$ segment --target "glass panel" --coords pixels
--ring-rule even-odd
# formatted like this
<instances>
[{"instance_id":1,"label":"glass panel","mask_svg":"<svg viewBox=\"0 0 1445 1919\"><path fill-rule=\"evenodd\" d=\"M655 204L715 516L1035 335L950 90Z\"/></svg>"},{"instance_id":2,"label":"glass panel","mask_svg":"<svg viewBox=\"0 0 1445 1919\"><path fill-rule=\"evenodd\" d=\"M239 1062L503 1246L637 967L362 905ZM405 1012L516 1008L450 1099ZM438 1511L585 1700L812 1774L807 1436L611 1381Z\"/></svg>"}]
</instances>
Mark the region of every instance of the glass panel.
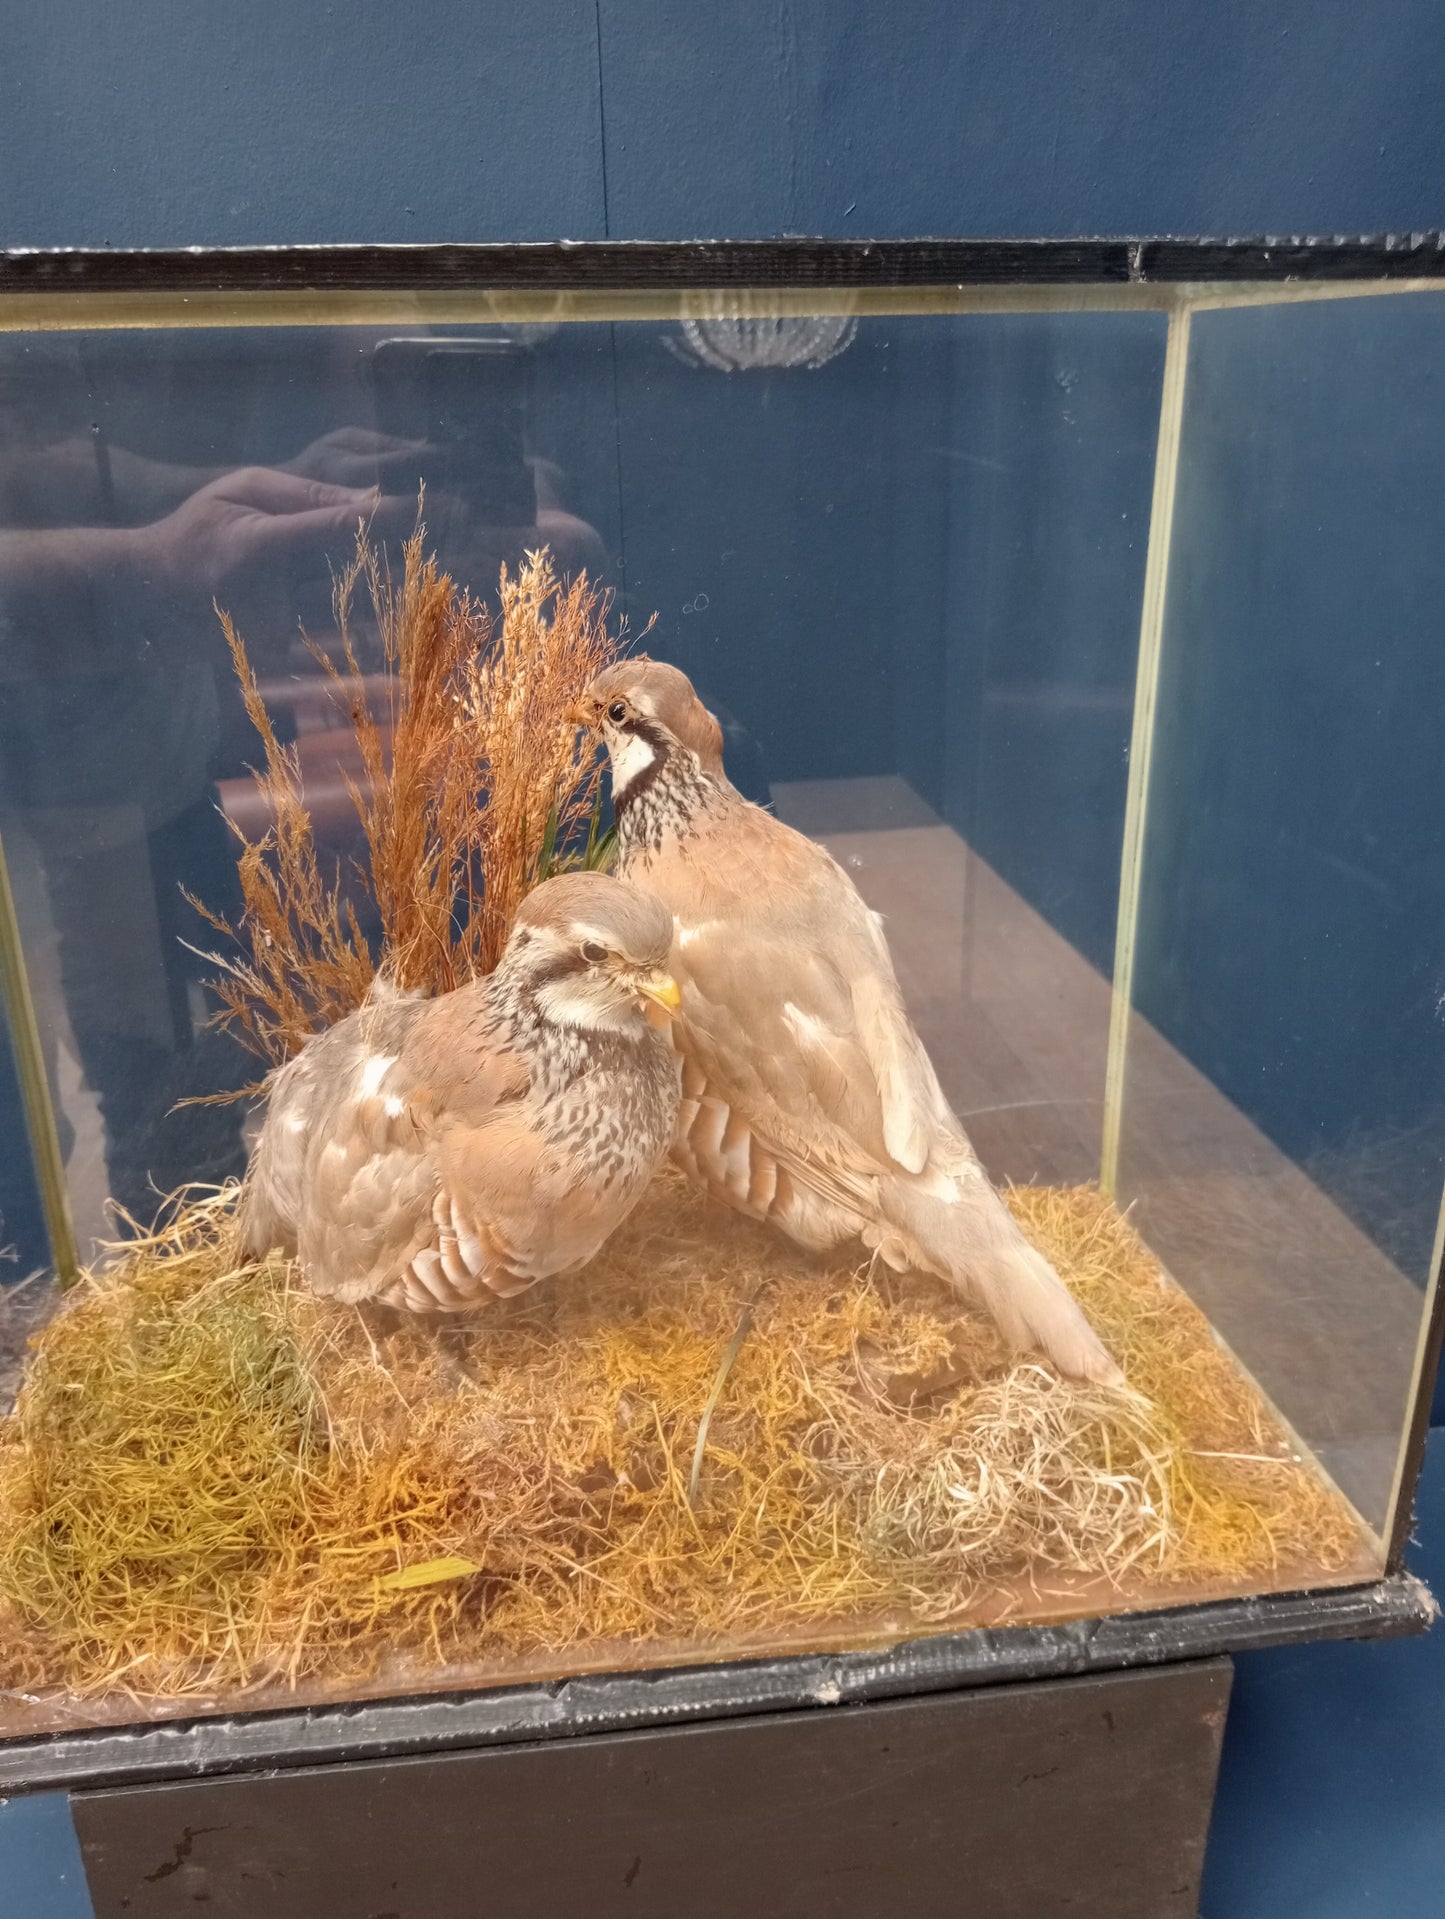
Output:
<instances>
[{"instance_id":1,"label":"glass panel","mask_svg":"<svg viewBox=\"0 0 1445 1919\"><path fill-rule=\"evenodd\" d=\"M1374 1526L1384 1530L1410 1397L1445 1170L1445 1056L1439 930L1445 915L1445 814L1435 800L1445 667L1436 629L1445 569L1435 531L1445 494L1445 303L1436 295L1197 313L1193 318L1144 855L1120 1186L1148 1238Z\"/></svg>"},{"instance_id":2,"label":"glass panel","mask_svg":"<svg viewBox=\"0 0 1445 1919\"><path fill-rule=\"evenodd\" d=\"M239 1179L264 1109L205 1100L255 1080L257 1059L209 1023L217 966L244 954L187 902L239 919L238 836L258 841L271 817L248 769L260 756L214 608L235 616L279 737L294 750L325 877L367 856L354 799L368 777L349 708L306 642L330 632L333 582L364 519L394 572L423 486L427 548L488 608L535 548L615 593L612 621L687 673L718 720L736 788L829 849L881 919L910 1015L984 1167L1117 1345L1134 1396L1063 1383L1046 1363L1011 1363L976 1306L990 1251L945 1256L898 1204L966 1208L944 1120L922 1171L887 1136L850 1178L847 1246L815 1259L657 1186L593 1272L609 1306L588 1317L586 1279L555 1280L450 1332L312 1302L296 1268L257 1295L224 1390L315 1382L327 1415L297 1429L316 1483L437 1423L446 1440L405 1511L390 1494L305 1548L336 1637L268 1645L249 1702L419 1687L858 1640L1364 1578L1376 1568L1406 1424L1445 1154L1436 956L1442 828L1425 786L1441 694L1428 614L1439 595L1428 532L1444 486L1434 297L1296 299L1119 288L762 296L384 297L47 303L55 328L0 331L0 816L75 1236L90 1259L119 1209L143 1224L182 1182ZM761 1425L765 1354L788 1355L777 1302L817 1297L811 1331L873 1447L843 1500L836 1405L780 1441ZM574 1343L612 1396L581 1452L533 1448L538 1383L497 1369ZM161 1697L224 1696L238 1669L151 1643L126 1649ZM844 895L784 961L828 967L861 1026ZM506 1459L548 1513L488 1528L475 1484ZM669 1298L628 1295L615 1260L659 1261L657 1233L689 1240ZM673 1405L643 1329L664 1316L694 1371ZM115 1342L130 1357L175 1329L174 1302L130 1320L122 1297ZM806 1193L828 1151L767 1138L752 1134ZM801 1571L804 1534L845 1511L857 1541ZM887 1102L876 1031L842 1070ZM818 1023L792 1000L770 1009L761 979L756 1018L780 1017L801 1046ZM83 1708L96 1718L178 1708L120 1690ZM275 1547L249 1543L225 1578L246 1579L278 1573ZM384 655L363 607L357 664L375 697ZM716 1592L757 1594L711 1627L692 1571ZM377 952L381 919L353 884L359 935ZM886 1269L934 1262L964 1295ZM602 1589L627 1601L606 1615L558 1596ZM8 1484L35 1490L18 1421ZM95 1688L93 1637L62 1671ZM21 1574L0 1555L0 1618ZM804 1339L797 1405L818 1388ZM823 1604L843 1568L863 1593ZM804 1117L847 1104L833 1081ZM11 1729L60 1723L49 1702Z\"/></svg>"}]
</instances>

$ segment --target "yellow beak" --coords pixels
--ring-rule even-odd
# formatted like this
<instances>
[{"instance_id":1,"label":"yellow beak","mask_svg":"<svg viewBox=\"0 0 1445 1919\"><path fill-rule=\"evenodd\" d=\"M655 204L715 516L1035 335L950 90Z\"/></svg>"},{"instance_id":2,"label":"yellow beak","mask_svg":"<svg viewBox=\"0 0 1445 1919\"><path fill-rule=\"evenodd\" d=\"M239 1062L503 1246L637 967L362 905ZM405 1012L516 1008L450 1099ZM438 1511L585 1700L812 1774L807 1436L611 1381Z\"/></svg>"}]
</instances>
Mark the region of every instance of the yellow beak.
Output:
<instances>
[{"instance_id":1,"label":"yellow beak","mask_svg":"<svg viewBox=\"0 0 1445 1919\"><path fill-rule=\"evenodd\" d=\"M680 988L671 976L658 970L638 977L635 982L637 991L647 999L655 1003L671 1015L679 1012L682 1002Z\"/></svg>"},{"instance_id":2,"label":"yellow beak","mask_svg":"<svg viewBox=\"0 0 1445 1919\"><path fill-rule=\"evenodd\" d=\"M596 723L595 716L581 701L569 708L564 715L565 721L576 727L595 731Z\"/></svg>"}]
</instances>

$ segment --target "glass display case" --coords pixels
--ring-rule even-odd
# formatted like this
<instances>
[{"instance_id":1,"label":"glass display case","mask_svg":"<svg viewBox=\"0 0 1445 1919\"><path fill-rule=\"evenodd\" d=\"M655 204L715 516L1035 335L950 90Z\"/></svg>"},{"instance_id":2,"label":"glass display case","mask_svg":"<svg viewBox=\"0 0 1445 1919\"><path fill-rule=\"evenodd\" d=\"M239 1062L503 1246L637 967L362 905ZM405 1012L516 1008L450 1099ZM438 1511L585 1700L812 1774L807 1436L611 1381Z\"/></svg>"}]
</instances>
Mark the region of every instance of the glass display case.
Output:
<instances>
[{"instance_id":1,"label":"glass display case","mask_svg":"<svg viewBox=\"0 0 1445 1919\"><path fill-rule=\"evenodd\" d=\"M1445 1139L1445 813L1438 803L1445 458L1445 250L1402 242L634 245L7 257L0 265L0 1129L6 1301L0 1324L0 1734L17 1741L14 1778L105 1775L101 1728L183 1720L193 1753L255 1711L257 1762L277 1739L435 1743L447 1713L536 1736L518 1702L589 1673L617 1724L699 1700L861 1697L982 1669L1017 1676L1423 1622L1429 1602L1399 1569L1437 1350ZM408 723L424 592L468 625L454 698L500 660L521 676L575 615L597 649L678 666L717 721L730 786L833 856L828 903L787 950L793 839L764 836L740 852L761 936L735 938L739 1088L819 1039L788 980L815 960L860 993L852 888L871 909L943 1099L928 1124L968 1143L1011 1218L1118 1365L1078 1380L999 1316L969 1262L898 1256L886 1197L834 1245L773 1230L756 1188L740 1213L684 1150L588 1263L472 1312L417 1315L315 1285L305 1262L238 1236L238 1192L267 1111L249 1087L384 981L423 993L484 976L494 955L466 945L460 867L442 872L451 973L404 973L367 807L399 804ZM261 1045L244 1009L266 947L305 917L282 858L288 795L352 972ZM520 895L552 865L607 864L607 709L567 708L568 797L524 824ZM692 926L623 833L624 874L679 913L680 1046L702 1017ZM796 1108L798 1164L825 1159L814 1094ZM892 1133L869 1179L925 1178ZM496 810L497 756L475 758L474 811Z\"/></svg>"}]
</instances>

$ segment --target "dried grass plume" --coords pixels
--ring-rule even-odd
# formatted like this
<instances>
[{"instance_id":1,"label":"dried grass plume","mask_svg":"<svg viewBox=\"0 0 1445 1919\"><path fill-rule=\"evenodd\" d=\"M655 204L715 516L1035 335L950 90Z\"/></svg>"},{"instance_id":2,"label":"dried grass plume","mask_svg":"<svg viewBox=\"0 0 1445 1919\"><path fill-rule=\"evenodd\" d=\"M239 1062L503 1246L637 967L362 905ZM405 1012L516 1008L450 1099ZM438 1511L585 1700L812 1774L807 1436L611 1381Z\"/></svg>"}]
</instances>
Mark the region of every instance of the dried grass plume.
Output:
<instances>
[{"instance_id":1,"label":"dried grass plume","mask_svg":"<svg viewBox=\"0 0 1445 1919\"><path fill-rule=\"evenodd\" d=\"M219 613L247 710L264 747L264 764L253 773L271 824L257 841L238 833L242 913L235 927L199 901L191 901L234 950L209 955L218 968L219 1020L273 1066L292 1056L307 1038L360 1005L378 971L399 988L439 994L492 970L521 899L592 822L584 857L595 856L599 768L565 717L591 679L619 655L620 639L609 627L611 596L582 577L559 581L546 548L529 554L515 576L502 566L496 614L438 569L419 526L405 545L399 582L363 532L334 589L335 639L306 642L355 735L363 777L347 781L365 839L366 857L350 874L327 870L305 802L299 752L279 738L241 636L227 613ZM363 671L358 612L374 621L383 662L380 676ZM374 956L352 903L358 889L380 920L380 954Z\"/></svg>"}]
</instances>

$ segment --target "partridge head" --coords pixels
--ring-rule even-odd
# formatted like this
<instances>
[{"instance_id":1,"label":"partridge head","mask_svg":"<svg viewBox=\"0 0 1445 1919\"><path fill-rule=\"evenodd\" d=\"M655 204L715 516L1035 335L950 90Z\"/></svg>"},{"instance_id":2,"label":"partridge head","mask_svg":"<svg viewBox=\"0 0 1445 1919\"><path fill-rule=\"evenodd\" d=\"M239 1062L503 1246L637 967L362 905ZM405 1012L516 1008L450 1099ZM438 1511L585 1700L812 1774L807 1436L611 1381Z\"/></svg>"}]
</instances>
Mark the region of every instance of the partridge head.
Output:
<instances>
[{"instance_id":1,"label":"partridge head","mask_svg":"<svg viewBox=\"0 0 1445 1919\"><path fill-rule=\"evenodd\" d=\"M257 1256L274 1247L295 1254L314 1289L349 1300L376 1299L420 1312L463 1311L586 1263L631 1210L672 1138L678 1098L676 1061L665 1027L680 998L667 967L672 918L655 898L615 878L581 872L545 882L525 898L499 964L490 976L428 1001L376 988L366 1004L312 1041L270 1079L267 1112L247 1180L242 1221L246 1249Z\"/></svg>"},{"instance_id":2,"label":"partridge head","mask_svg":"<svg viewBox=\"0 0 1445 1919\"><path fill-rule=\"evenodd\" d=\"M827 851L737 794L722 768L720 729L681 671L651 661L624 661L594 680L576 715L599 732L609 752L621 874L654 892L676 917L673 965L683 1003L672 1033L684 1063L674 1158L716 1196L811 1247L826 1248L856 1237L890 1265L931 1270L988 1311L1014 1348L1038 1347L1070 1375L1113 1384L1119 1370L1048 1261L1027 1241L987 1178L948 1102L904 1005L880 921Z\"/></svg>"},{"instance_id":3,"label":"partridge head","mask_svg":"<svg viewBox=\"0 0 1445 1919\"><path fill-rule=\"evenodd\" d=\"M679 669L662 662L641 659L620 661L593 680L572 718L601 734L609 753L614 810L632 810L631 838L637 839L639 802L645 813L647 797L666 773L665 787L676 788L691 767L722 785L728 785L723 767L723 734L719 722L698 698L690 680Z\"/></svg>"}]
</instances>

